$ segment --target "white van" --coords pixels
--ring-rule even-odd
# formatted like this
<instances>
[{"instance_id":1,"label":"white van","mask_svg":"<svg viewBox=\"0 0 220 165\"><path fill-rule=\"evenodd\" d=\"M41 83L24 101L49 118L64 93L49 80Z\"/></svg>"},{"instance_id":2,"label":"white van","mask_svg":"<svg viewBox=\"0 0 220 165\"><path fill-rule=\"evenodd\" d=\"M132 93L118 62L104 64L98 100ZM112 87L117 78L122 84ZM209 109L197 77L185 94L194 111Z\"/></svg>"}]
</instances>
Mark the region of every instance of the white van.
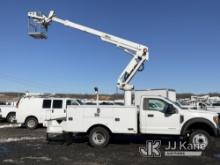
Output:
<instances>
[{"instance_id":1,"label":"white van","mask_svg":"<svg viewBox=\"0 0 220 165\"><path fill-rule=\"evenodd\" d=\"M18 105L18 109L16 115L16 121L17 123L25 126L26 128L33 129L37 128L38 124L43 124L46 128L47 124L46 120L53 118L53 119L58 118L56 119L62 118L66 116L66 111L67 105L81 105L82 103L81 101L77 99L67 98L49 97L35 96L24 96L19 100Z\"/></svg>"}]
</instances>

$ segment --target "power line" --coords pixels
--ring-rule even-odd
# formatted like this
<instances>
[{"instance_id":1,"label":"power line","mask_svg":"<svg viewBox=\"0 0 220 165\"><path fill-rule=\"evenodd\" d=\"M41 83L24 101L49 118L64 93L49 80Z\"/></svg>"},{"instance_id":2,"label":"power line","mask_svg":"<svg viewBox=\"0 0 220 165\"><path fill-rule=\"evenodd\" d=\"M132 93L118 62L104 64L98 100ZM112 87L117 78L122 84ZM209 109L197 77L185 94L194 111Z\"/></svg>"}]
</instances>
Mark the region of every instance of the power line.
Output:
<instances>
[{"instance_id":1,"label":"power line","mask_svg":"<svg viewBox=\"0 0 220 165\"><path fill-rule=\"evenodd\" d=\"M3 73L0 72L0 79L9 81L23 86L28 87L34 88L37 89L43 89L47 88L47 90L50 89L50 86L45 84L36 82L29 80L24 79L19 77L18 79L18 77Z\"/></svg>"}]
</instances>

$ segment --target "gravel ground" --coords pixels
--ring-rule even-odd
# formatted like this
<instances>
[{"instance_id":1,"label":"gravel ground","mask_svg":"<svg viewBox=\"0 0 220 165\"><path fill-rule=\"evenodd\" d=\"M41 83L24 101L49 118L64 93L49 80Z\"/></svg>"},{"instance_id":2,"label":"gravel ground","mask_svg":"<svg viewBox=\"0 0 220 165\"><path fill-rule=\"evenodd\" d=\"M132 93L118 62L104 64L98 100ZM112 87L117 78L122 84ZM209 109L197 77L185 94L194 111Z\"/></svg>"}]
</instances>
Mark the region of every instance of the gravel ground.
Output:
<instances>
[{"instance_id":1,"label":"gravel ground","mask_svg":"<svg viewBox=\"0 0 220 165\"><path fill-rule=\"evenodd\" d=\"M78 138L74 140L72 144L67 144L62 141L58 141L48 144L45 138L45 128L39 128L35 130L28 130L24 128L20 128L15 125L11 125L6 123L0 123L0 164L16 164L21 165L28 164L26 165L39 164L55 165L66 164L64 165L83 164L81 165L90 164L94 165L103 164L146 164L150 165L157 164L179 164L177 165L186 164L206 164L219 165L220 161L220 139L215 139L215 144L210 153L199 157L167 157L163 156L159 158L147 158L140 155L139 151L139 147L145 146L146 137L127 137L121 136L115 137L113 141L106 148L100 149L93 148L88 145L85 138ZM166 142L166 138L162 140Z\"/></svg>"}]
</instances>

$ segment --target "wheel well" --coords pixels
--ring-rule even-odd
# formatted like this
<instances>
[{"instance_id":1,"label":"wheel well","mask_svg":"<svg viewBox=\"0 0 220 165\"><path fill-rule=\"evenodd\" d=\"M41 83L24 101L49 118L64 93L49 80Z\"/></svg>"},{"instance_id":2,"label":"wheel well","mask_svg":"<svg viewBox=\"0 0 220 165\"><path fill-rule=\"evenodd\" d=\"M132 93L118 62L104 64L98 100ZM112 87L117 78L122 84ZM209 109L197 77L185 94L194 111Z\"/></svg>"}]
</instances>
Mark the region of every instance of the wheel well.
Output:
<instances>
[{"instance_id":1,"label":"wheel well","mask_svg":"<svg viewBox=\"0 0 220 165\"><path fill-rule=\"evenodd\" d=\"M215 135L215 133L212 127L212 126L209 125L209 124L202 122L195 122L197 123L192 123L192 124L188 126L185 132L186 132L199 129L202 130L203 130L210 134L211 135Z\"/></svg>"},{"instance_id":2,"label":"wheel well","mask_svg":"<svg viewBox=\"0 0 220 165\"><path fill-rule=\"evenodd\" d=\"M8 113L6 118L9 118L7 117L11 114L14 114L15 116L16 112L10 112Z\"/></svg>"},{"instance_id":3,"label":"wheel well","mask_svg":"<svg viewBox=\"0 0 220 165\"><path fill-rule=\"evenodd\" d=\"M38 119L34 116L28 116L27 118L26 116L25 122L26 124L26 121L30 118L35 118L37 121L38 123Z\"/></svg>"},{"instance_id":4,"label":"wheel well","mask_svg":"<svg viewBox=\"0 0 220 165\"><path fill-rule=\"evenodd\" d=\"M102 127L106 129L109 133L110 135L112 133L110 129L106 126L101 124L97 124L92 126L87 130L87 134L89 134L89 133L93 128L98 127Z\"/></svg>"}]
</instances>

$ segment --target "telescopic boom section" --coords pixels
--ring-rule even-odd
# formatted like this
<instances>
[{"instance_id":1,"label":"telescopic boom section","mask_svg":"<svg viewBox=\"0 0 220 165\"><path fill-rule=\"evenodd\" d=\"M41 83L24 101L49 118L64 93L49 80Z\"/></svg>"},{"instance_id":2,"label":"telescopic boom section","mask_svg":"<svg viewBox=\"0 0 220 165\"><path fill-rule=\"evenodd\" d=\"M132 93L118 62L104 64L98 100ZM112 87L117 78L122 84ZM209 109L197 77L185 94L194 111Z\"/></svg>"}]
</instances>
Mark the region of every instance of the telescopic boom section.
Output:
<instances>
[{"instance_id":1,"label":"telescopic boom section","mask_svg":"<svg viewBox=\"0 0 220 165\"><path fill-rule=\"evenodd\" d=\"M64 25L65 26L85 32L94 35L98 37L103 41L113 44L118 47L121 48L127 53L133 56L131 60L119 77L117 83L117 87L122 90L129 91L131 90L135 87L129 83L137 71L141 71L143 70L145 61L148 60L149 56L148 49L146 46L118 37L88 27L72 22L68 20L64 20L56 17L54 11L50 11L49 15L47 16L40 14L37 12L28 12L28 17L34 22L45 28L47 30L48 26L53 22L57 22ZM44 37L35 36L36 33L31 33L31 36L38 39L41 38L48 38L43 36Z\"/></svg>"}]
</instances>

